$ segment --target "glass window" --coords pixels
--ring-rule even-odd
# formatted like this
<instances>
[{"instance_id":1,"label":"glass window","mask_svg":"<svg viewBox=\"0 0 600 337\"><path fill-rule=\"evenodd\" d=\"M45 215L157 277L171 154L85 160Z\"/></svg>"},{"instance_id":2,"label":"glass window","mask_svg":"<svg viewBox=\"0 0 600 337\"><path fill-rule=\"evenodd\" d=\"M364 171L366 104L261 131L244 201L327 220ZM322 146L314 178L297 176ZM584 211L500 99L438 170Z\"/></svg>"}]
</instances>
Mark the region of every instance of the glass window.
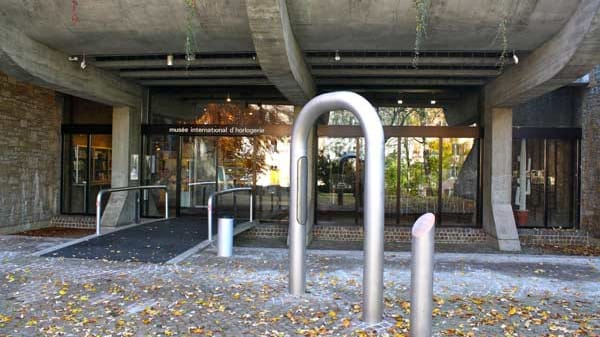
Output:
<instances>
[{"instance_id":1,"label":"glass window","mask_svg":"<svg viewBox=\"0 0 600 337\"><path fill-rule=\"evenodd\" d=\"M361 177L360 164L357 160L357 154L358 138L342 138L318 137L317 169L317 205L316 220L317 224L358 224L358 208L362 206L362 187L359 186Z\"/></svg>"},{"instance_id":2,"label":"glass window","mask_svg":"<svg viewBox=\"0 0 600 337\"><path fill-rule=\"evenodd\" d=\"M178 145L178 137L170 135L148 135L144 137L145 139L145 152L143 164L143 185L166 185L169 193L169 214L176 214L176 191L177 177ZM164 216L165 199L164 193L157 189L155 190L148 190L143 193L143 216L152 217L160 217Z\"/></svg>"},{"instance_id":3,"label":"glass window","mask_svg":"<svg viewBox=\"0 0 600 337\"><path fill-rule=\"evenodd\" d=\"M512 202L515 213L515 220L518 227L574 227L577 223L578 216L577 175L578 160L577 151L577 139L513 139L512 184ZM520 158L524 158L523 163Z\"/></svg>"},{"instance_id":4,"label":"glass window","mask_svg":"<svg viewBox=\"0 0 600 337\"><path fill-rule=\"evenodd\" d=\"M255 138L255 146L258 160L261 164L257 166L255 191L256 195L256 199L255 203L257 212L257 218L262 221L273 222L288 222L290 174L290 137L278 137L262 136Z\"/></svg>"},{"instance_id":5,"label":"glass window","mask_svg":"<svg viewBox=\"0 0 600 337\"><path fill-rule=\"evenodd\" d=\"M477 224L478 169L479 161L478 141L471 138L449 138L443 140L442 184L442 199L441 222L442 226L473 226Z\"/></svg>"},{"instance_id":6,"label":"glass window","mask_svg":"<svg viewBox=\"0 0 600 337\"><path fill-rule=\"evenodd\" d=\"M412 137L410 138L401 138L400 183L400 225L411 226L418 217L425 213L437 213L438 209L439 164L439 138Z\"/></svg>"},{"instance_id":7,"label":"glass window","mask_svg":"<svg viewBox=\"0 0 600 337\"><path fill-rule=\"evenodd\" d=\"M82 133L84 134L63 134L63 165L62 212L68 214L95 214L95 202L97 194L101 189L110 188L111 184L112 150L112 135Z\"/></svg>"}]
</instances>

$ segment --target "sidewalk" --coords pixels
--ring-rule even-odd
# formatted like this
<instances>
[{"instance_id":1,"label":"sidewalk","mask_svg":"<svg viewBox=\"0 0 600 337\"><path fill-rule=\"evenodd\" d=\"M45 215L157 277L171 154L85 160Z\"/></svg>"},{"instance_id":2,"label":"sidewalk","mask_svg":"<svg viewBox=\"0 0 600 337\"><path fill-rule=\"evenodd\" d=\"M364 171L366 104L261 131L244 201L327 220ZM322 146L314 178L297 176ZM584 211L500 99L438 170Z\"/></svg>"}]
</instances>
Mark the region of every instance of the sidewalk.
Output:
<instances>
[{"instance_id":1,"label":"sidewalk","mask_svg":"<svg viewBox=\"0 0 600 337\"><path fill-rule=\"evenodd\" d=\"M307 268L309 293L300 299L287 295L287 249L236 248L232 259L217 258L214 250L201 252L176 265L33 257L28 254L63 241L59 239L0 236L0 336L370 336L408 336L410 264L410 254L406 252L385 253L385 320L377 327L367 327L360 321L362 296L362 251L309 250ZM434 292L435 296L433 326L434 336L600 336L600 258L495 254L438 253L436 257Z\"/></svg>"}]
</instances>

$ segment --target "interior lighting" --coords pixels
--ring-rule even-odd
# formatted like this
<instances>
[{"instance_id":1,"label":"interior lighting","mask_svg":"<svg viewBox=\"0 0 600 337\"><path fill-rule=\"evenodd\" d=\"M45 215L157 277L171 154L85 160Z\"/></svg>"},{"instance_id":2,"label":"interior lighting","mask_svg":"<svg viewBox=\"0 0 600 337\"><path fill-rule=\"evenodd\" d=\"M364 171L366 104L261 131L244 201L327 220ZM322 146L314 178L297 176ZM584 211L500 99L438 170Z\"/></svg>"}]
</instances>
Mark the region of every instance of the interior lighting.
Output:
<instances>
[{"instance_id":1,"label":"interior lighting","mask_svg":"<svg viewBox=\"0 0 600 337\"><path fill-rule=\"evenodd\" d=\"M336 62L341 60L341 57L338 50L335 51L334 59Z\"/></svg>"},{"instance_id":2,"label":"interior lighting","mask_svg":"<svg viewBox=\"0 0 600 337\"><path fill-rule=\"evenodd\" d=\"M190 62L195 60L196 59L196 55L193 53L191 53L186 55L186 61Z\"/></svg>"},{"instance_id":3,"label":"interior lighting","mask_svg":"<svg viewBox=\"0 0 600 337\"><path fill-rule=\"evenodd\" d=\"M514 64L518 64L519 63L519 59L515 51L513 51L513 58Z\"/></svg>"},{"instance_id":4,"label":"interior lighting","mask_svg":"<svg viewBox=\"0 0 600 337\"><path fill-rule=\"evenodd\" d=\"M226 98L226 102L229 103L231 102L231 98L229 93L228 93Z\"/></svg>"},{"instance_id":5,"label":"interior lighting","mask_svg":"<svg viewBox=\"0 0 600 337\"><path fill-rule=\"evenodd\" d=\"M434 99L432 99L430 102L431 105L434 105L438 102Z\"/></svg>"},{"instance_id":6,"label":"interior lighting","mask_svg":"<svg viewBox=\"0 0 600 337\"><path fill-rule=\"evenodd\" d=\"M168 54L167 57L167 66L173 66L174 61L174 57L173 54Z\"/></svg>"},{"instance_id":7,"label":"interior lighting","mask_svg":"<svg viewBox=\"0 0 600 337\"><path fill-rule=\"evenodd\" d=\"M403 104L403 100L402 99L398 99L397 102L398 105L402 105Z\"/></svg>"}]
</instances>

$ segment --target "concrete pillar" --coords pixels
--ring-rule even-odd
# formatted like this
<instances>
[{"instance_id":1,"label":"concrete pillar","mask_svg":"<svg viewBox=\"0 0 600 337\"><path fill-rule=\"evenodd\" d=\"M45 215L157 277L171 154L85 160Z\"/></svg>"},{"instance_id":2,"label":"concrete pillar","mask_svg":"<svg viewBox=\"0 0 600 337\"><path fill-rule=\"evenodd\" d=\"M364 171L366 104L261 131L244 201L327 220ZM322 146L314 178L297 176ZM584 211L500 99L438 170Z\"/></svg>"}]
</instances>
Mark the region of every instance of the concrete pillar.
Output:
<instances>
[{"instance_id":1,"label":"concrete pillar","mask_svg":"<svg viewBox=\"0 0 600 337\"><path fill-rule=\"evenodd\" d=\"M129 107L114 107L113 112L112 135L112 166L111 185L113 188L139 185L141 178L139 170L142 164L142 160L140 152L141 146L141 139L140 114L137 109ZM135 214L135 192L116 192L111 194L110 198L103 215L102 222L102 226L113 227L129 224L134 220ZM137 155L138 164L135 168L132 162L132 155ZM132 179L137 175L137 179Z\"/></svg>"},{"instance_id":2,"label":"concrete pillar","mask_svg":"<svg viewBox=\"0 0 600 337\"><path fill-rule=\"evenodd\" d=\"M512 108L491 108L487 107L484 112L484 136L483 185L483 227L487 234L497 242L498 249L502 251L520 251L520 243L511 204L511 186L512 174L511 170L512 152Z\"/></svg>"}]
</instances>

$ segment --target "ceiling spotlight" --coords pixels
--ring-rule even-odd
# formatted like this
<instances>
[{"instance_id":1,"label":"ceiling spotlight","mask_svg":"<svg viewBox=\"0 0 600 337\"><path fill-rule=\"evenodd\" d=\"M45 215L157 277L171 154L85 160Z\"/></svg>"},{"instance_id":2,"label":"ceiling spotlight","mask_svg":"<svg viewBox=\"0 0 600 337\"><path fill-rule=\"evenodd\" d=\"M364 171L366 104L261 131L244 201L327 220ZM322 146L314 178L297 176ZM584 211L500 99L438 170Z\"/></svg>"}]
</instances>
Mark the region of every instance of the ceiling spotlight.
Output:
<instances>
[{"instance_id":1,"label":"ceiling spotlight","mask_svg":"<svg viewBox=\"0 0 600 337\"><path fill-rule=\"evenodd\" d=\"M77 56L69 56L68 59L68 61L72 62L76 62L79 61L79 57Z\"/></svg>"},{"instance_id":2,"label":"ceiling spotlight","mask_svg":"<svg viewBox=\"0 0 600 337\"><path fill-rule=\"evenodd\" d=\"M434 105L438 102L434 99L432 99L430 102L431 105Z\"/></svg>"},{"instance_id":3,"label":"ceiling spotlight","mask_svg":"<svg viewBox=\"0 0 600 337\"><path fill-rule=\"evenodd\" d=\"M514 64L518 64L519 63L519 59L515 51L513 51L513 58Z\"/></svg>"},{"instance_id":4,"label":"ceiling spotlight","mask_svg":"<svg viewBox=\"0 0 600 337\"><path fill-rule=\"evenodd\" d=\"M341 60L341 57L338 50L335 51L334 59L336 62Z\"/></svg>"},{"instance_id":5,"label":"ceiling spotlight","mask_svg":"<svg viewBox=\"0 0 600 337\"><path fill-rule=\"evenodd\" d=\"M231 102L231 98L229 93L228 93L226 98L226 102L229 103Z\"/></svg>"},{"instance_id":6,"label":"ceiling spotlight","mask_svg":"<svg viewBox=\"0 0 600 337\"><path fill-rule=\"evenodd\" d=\"M174 57L173 54L168 54L167 57L167 66L173 66L174 61Z\"/></svg>"},{"instance_id":7,"label":"ceiling spotlight","mask_svg":"<svg viewBox=\"0 0 600 337\"><path fill-rule=\"evenodd\" d=\"M256 55L252 55L251 59L252 57L252 60L256 60Z\"/></svg>"},{"instance_id":8,"label":"ceiling spotlight","mask_svg":"<svg viewBox=\"0 0 600 337\"><path fill-rule=\"evenodd\" d=\"M81 60L80 66L82 70L86 68L87 67L85 55L84 53L83 57L82 62Z\"/></svg>"},{"instance_id":9,"label":"ceiling spotlight","mask_svg":"<svg viewBox=\"0 0 600 337\"><path fill-rule=\"evenodd\" d=\"M398 99L397 102L398 105L402 105L403 104L403 100L402 99Z\"/></svg>"},{"instance_id":10,"label":"ceiling spotlight","mask_svg":"<svg viewBox=\"0 0 600 337\"><path fill-rule=\"evenodd\" d=\"M196 55L193 53L188 53L190 54L186 54L186 61L190 62L196 60Z\"/></svg>"}]
</instances>

